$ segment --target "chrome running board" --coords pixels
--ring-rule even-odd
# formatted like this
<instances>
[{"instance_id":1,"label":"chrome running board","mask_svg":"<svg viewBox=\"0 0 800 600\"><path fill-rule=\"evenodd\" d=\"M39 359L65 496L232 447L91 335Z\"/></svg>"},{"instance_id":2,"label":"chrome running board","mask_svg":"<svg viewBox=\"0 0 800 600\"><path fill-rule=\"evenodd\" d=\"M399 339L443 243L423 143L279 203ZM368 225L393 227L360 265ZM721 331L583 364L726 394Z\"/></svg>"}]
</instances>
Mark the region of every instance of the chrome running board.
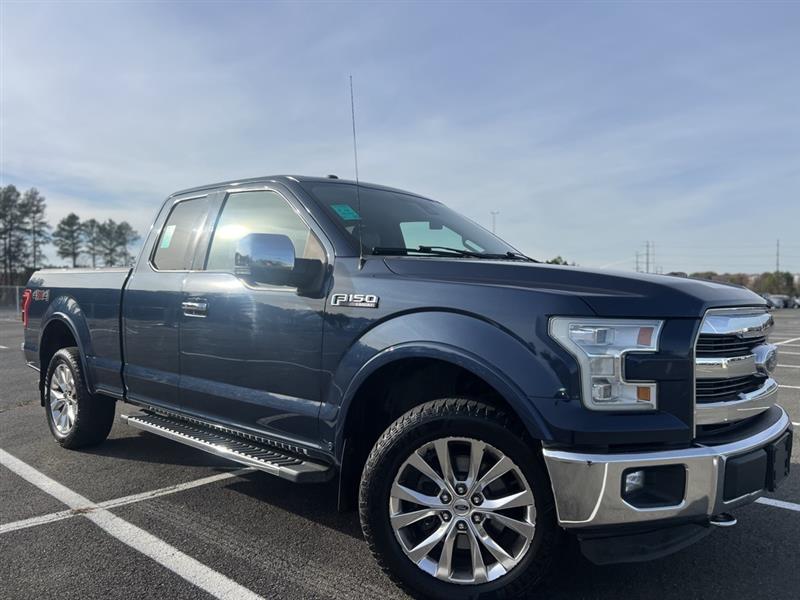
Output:
<instances>
[{"instance_id":1,"label":"chrome running board","mask_svg":"<svg viewBox=\"0 0 800 600\"><path fill-rule=\"evenodd\" d=\"M237 436L193 422L152 414L120 416L128 425L187 445L247 466L252 467L294 482L317 482L329 480L334 473L331 467L280 451L276 448L261 445Z\"/></svg>"}]
</instances>

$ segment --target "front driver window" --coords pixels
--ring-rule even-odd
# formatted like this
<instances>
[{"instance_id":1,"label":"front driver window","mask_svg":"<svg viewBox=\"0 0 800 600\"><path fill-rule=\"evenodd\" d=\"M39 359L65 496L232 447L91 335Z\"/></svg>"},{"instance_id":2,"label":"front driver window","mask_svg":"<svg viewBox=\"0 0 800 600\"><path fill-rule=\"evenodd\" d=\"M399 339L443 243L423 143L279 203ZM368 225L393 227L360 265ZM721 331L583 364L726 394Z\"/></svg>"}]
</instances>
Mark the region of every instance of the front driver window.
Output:
<instances>
[{"instance_id":1,"label":"front driver window","mask_svg":"<svg viewBox=\"0 0 800 600\"><path fill-rule=\"evenodd\" d=\"M237 244L241 238L251 233L281 234L288 236L294 246L296 258L324 260L324 251L320 243L304 222L284 199L276 192L265 190L231 193L226 200L214 232L206 265L206 270L234 272L234 257Z\"/></svg>"}]
</instances>

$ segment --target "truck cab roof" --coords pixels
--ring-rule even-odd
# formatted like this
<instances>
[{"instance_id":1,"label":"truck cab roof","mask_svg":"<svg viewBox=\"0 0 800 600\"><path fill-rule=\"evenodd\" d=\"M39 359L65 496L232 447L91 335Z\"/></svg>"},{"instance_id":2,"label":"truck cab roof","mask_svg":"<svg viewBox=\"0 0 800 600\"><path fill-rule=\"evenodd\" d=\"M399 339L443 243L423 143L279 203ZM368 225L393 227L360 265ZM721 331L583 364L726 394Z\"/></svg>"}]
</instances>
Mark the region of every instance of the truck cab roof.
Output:
<instances>
[{"instance_id":1,"label":"truck cab roof","mask_svg":"<svg viewBox=\"0 0 800 600\"><path fill-rule=\"evenodd\" d=\"M325 176L287 175L269 175L257 177L237 179L230 180L188 188L177 191L169 196L172 197L220 188L262 183L282 183L290 187L294 184L322 182L349 185L358 185L362 187L391 191L418 197L425 197L409 191L384 185L367 182L343 179L337 177Z\"/></svg>"}]
</instances>

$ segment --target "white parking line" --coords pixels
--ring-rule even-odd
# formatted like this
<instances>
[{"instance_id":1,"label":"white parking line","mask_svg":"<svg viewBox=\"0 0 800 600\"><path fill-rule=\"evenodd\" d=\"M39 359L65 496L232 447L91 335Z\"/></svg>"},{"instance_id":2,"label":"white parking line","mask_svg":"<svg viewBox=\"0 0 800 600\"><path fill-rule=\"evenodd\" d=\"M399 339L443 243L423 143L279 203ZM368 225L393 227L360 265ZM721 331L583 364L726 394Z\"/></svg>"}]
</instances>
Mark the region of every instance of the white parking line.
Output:
<instances>
[{"instance_id":1,"label":"white parking line","mask_svg":"<svg viewBox=\"0 0 800 600\"><path fill-rule=\"evenodd\" d=\"M45 475L0 448L0 463L29 482L73 509L83 510L88 509L83 515L113 537L155 561L206 592L219 599L226 599L262 600L262 597L178 550L161 539L126 521Z\"/></svg>"},{"instance_id":2,"label":"white parking line","mask_svg":"<svg viewBox=\"0 0 800 600\"><path fill-rule=\"evenodd\" d=\"M777 367L787 368L791 368L800 369L800 365L786 365L778 364Z\"/></svg>"},{"instance_id":3,"label":"white parking line","mask_svg":"<svg viewBox=\"0 0 800 600\"><path fill-rule=\"evenodd\" d=\"M255 471L250 468L243 468L167 487L97 503L96 507L103 509L111 509L146 500L202 486L232 478ZM0 525L0 534L40 525L51 523L83 514L95 510L95 506L83 508L66 510L12 522Z\"/></svg>"},{"instance_id":4,"label":"white parking line","mask_svg":"<svg viewBox=\"0 0 800 600\"><path fill-rule=\"evenodd\" d=\"M8 350L9 348L7 346L1 345L0 346L0 350Z\"/></svg>"},{"instance_id":5,"label":"white parking line","mask_svg":"<svg viewBox=\"0 0 800 600\"><path fill-rule=\"evenodd\" d=\"M782 345L789 344L796 341L800 341L800 337L795 337L797 338L793 338L786 340L776 342L775 341L776 345Z\"/></svg>"},{"instance_id":6,"label":"white parking line","mask_svg":"<svg viewBox=\"0 0 800 600\"><path fill-rule=\"evenodd\" d=\"M800 386L784 385L779 385L778 388L795 389L800 390Z\"/></svg>"},{"instance_id":7,"label":"white parking line","mask_svg":"<svg viewBox=\"0 0 800 600\"><path fill-rule=\"evenodd\" d=\"M756 503L762 504L784 509L796 512L800 512L800 504L793 503L784 501L761 497L763 498L757 498Z\"/></svg>"}]
</instances>

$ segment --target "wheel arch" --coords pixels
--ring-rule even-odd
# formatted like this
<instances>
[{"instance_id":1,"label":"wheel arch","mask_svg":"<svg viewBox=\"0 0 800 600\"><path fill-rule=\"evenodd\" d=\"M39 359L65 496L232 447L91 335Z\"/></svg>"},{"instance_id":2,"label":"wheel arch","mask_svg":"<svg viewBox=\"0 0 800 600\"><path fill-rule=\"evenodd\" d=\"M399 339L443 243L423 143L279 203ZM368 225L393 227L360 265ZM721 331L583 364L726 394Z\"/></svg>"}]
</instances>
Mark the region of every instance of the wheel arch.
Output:
<instances>
[{"instance_id":1,"label":"wheel arch","mask_svg":"<svg viewBox=\"0 0 800 600\"><path fill-rule=\"evenodd\" d=\"M55 311L46 318L39 341L39 353L40 375L39 381L40 391L40 400L44 406L44 396L43 391L49 365L53 355L62 348L74 346L78 348L81 362L88 389L94 393L94 387L90 371L87 364L84 338L80 333L83 328L84 336L88 336L88 329L84 321L82 329L69 314L59 311Z\"/></svg>"},{"instance_id":2,"label":"wheel arch","mask_svg":"<svg viewBox=\"0 0 800 600\"><path fill-rule=\"evenodd\" d=\"M468 315L441 312L403 316L373 329L355 345L340 363L331 389L342 390L338 409L322 415L321 423L334 429L334 450L340 467L340 509L352 504L353 479L358 479L368 451L386 427L404 412L427 401L445 397L459 396L484 401L504 409L521 423L523 429L532 440L551 440L550 429L524 388L538 377L555 390L560 386L550 370L524 343L492 324ZM421 392L409 400L402 397L404 390L414 389ZM408 338L425 330L426 340ZM349 368L355 367L347 379L342 374Z\"/></svg>"}]
</instances>

